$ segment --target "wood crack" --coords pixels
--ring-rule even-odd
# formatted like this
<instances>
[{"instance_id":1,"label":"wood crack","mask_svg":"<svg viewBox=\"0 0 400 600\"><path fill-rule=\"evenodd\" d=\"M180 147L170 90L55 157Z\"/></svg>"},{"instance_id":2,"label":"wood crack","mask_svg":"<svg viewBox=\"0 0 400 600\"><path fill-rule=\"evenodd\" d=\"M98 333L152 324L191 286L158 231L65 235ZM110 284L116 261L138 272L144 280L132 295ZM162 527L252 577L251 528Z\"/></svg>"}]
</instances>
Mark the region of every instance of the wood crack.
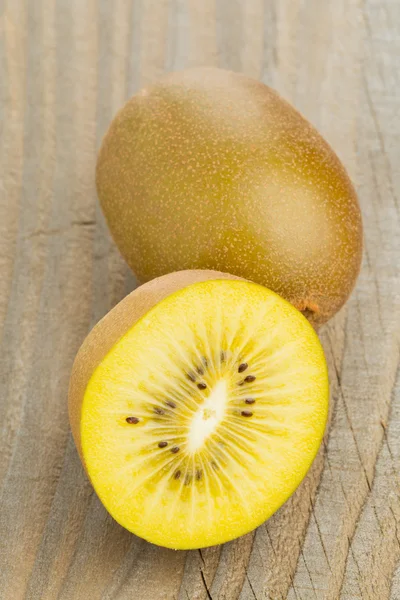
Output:
<instances>
[{"instance_id":1,"label":"wood crack","mask_svg":"<svg viewBox=\"0 0 400 600\"><path fill-rule=\"evenodd\" d=\"M304 554L303 549L301 549L301 553L306 570L312 587L314 594L316 600L318 600L318 598L311 573L307 564Z\"/></svg>"},{"instance_id":2,"label":"wood crack","mask_svg":"<svg viewBox=\"0 0 400 600\"><path fill-rule=\"evenodd\" d=\"M371 483L368 476L362 457L358 444L357 437L354 431L350 416L342 386L341 377L337 367L336 362L334 355L332 355L332 361L335 371L338 383L338 391L342 399L346 417L349 427L351 431L358 458L359 458L360 464L365 477L369 492L371 491Z\"/></svg>"},{"instance_id":3,"label":"wood crack","mask_svg":"<svg viewBox=\"0 0 400 600\"><path fill-rule=\"evenodd\" d=\"M201 578L209 600L213 600L211 593L206 582L205 576L203 571L201 567L200 572Z\"/></svg>"},{"instance_id":4,"label":"wood crack","mask_svg":"<svg viewBox=\"0 0 400 600\"><path fill-rule=\"evenodd\" d=\"M314 519L314 520L318 534L325 557L329 570L332 574L332 570L328 556L328 555L324 542L321 532L318 520L316 516L313 502L311 497L310 496L310 501L312 512Z\"/></svg>"},{"instance_id":5,"label":"wood crack","mask_svg":"<svg viewBox=\"0 0 400 600\"><path fill-rule=\"evenodd\" d=\"M247 570L246 571L246 579L252 592L253 596L255 600L259 600L258 599L256 595L252 585L250 579L248 575Z\"/></svg>"},{"instance_id":6,"label":"wood crack","mask_svg":"<svg viewBox=\"0 0 400 600\"><path fill-rule=\"evenodd\" d=\"M378 116L376 111L375 106L372 100L371 94L366 76L364 71L363 76L363 83L366 95L368 105L374 124L375 129L378 139L382 154L384 158L385 162L389 189L395 205L398 214L400 214L400 210L399 201L395 192L392 176L392 170L390 165L385 143L383 135L380 126Z\"/></svg>"},{"instance_id":7,"label":"wood crack","mask_svg":"<svg viewBox=\"0 0 400 600\"><path fill-rule=\"evenodd\" d=\"M97 224L95 220L77 220L72 222L68 225L63 227L44 229L39 229L32 232L27 235L22 239L28 240L43 236L44 237L51 237L55 235L62 234L68 232L71 228L76 227L93 227Z\"/></svg>"}]
</instances>

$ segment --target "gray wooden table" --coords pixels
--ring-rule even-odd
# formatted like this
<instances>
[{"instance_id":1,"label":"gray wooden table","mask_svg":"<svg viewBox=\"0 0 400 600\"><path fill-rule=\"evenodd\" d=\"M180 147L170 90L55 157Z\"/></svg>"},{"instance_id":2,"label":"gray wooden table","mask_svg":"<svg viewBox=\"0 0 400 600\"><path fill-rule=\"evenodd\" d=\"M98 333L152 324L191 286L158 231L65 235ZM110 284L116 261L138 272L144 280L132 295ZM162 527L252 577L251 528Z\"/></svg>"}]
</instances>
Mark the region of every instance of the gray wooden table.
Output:
<instances>
[{"instance_id":1,"label":"gray wooden table","mask_svg":"<svg viewBox=\"0 0 400 600\"><path fill-rule=\"evenodd\" d=\"M400 0L67 0L0 0L0 334L1 338L0 593L1 600L321 600L400 600L400 381L399 377L400 303ZM359 192L365 224L365 257L358 285L348 305L321 333L329 364L332 393L330 427L324 445L308 477L284 508L254 533L220 547L181 553L159 548L138 539L113 522L99 502L83 472L69 430L66 401L68 380L74 355L88 330L136 284L109 236L96 199L94 172L97 148L113 114L133 92L165 71L199 64L220 65L266 81L297 106L322 132L347 166Z\"/></svg>"}]
</instances>

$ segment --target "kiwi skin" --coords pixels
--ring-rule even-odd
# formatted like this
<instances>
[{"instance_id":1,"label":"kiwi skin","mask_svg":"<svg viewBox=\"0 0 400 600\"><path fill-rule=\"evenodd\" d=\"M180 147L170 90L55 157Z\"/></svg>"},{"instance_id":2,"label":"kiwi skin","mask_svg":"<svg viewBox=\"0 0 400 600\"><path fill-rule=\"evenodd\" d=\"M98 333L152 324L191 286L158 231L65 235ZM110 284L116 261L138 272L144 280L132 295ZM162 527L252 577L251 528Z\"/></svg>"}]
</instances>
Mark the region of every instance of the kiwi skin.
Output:
<instances>
[{"instance_id":1,"label":"kiwi skin","mask_svg":"<svg viewBox=\"0 0 400 600\"><path fill-rule=\"evenodd\" d=\"M187 270L166 275L151 281L137 288L127 296L98 322L86 338L79 350L74 362L70 380L68 398L69 419L74 440L83 465L86 469L81 446L80 423L82 402L87 385L95 369L119 339L143 316L156 304L171 294L191 284L214 279L242 279L231 275L215 271L198 270L194 271Z\"/></svg>"},{"instance_id":2,"label":"kiwi skin","mask_svg":"<svg viewBox=\"0 0 400 600\"><path fill-rule=\"evenodd\" d=\"M97 190L106 219L119 249L141 282L181 269L215 269L241 276L274 290L301 310L314 325L321 325L337 312L349 296L359 272L362 252L362 223L355 191L341 163L330 147L310 124L272 89L257 81L236 73L214 68L198 68L170 74L135 95L117 115L103 141L97 164Z\"/></svg>"}]
</instances>

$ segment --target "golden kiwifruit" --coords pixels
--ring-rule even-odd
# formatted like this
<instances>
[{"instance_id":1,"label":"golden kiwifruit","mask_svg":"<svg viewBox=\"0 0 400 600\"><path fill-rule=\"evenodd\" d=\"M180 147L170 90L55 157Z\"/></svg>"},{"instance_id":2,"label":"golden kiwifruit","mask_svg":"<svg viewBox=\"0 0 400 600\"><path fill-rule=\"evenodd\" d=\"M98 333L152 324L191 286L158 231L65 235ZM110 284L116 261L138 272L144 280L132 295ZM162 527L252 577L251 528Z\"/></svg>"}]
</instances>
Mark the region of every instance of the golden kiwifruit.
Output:
<instances>
[{"instance_id":1,"label":"golden kiwifruit","mask_svg":"<svg viewBox=\"0 0 400 600\"><path fill-rule=\"evenodd\" d=\"M328 399L327 371L323 351L313 327L291 304L264 287L226 274L210 271L185 271L160 277L136 289L99 322L84 342L74 363L69 392L69 412L73 435L87 473L101 501L118 522L129 530L153 543L178 549L202 547L224 542L252 530L270 516L291 495L305 475L320 445L327 417Z\"/></svg>"},{"instance_id":2,"label":"golden kiwifruit","mask_svg":"<svg viewBox=\"0 0 400 600\"><path fill-rule=\"evenodd\" d=\"M243 75L214 68L198 68L170 74L134 96L116 116L103 142L97 165L97 189L104 213L118 247L142 283L162 274L183 269L218 269L242 276L269 287L290 301L315 324L322 324L337 311L349 296L359 271L362 248L362 225L356 194L344 168L330 147L310 124L272 89Z\"/></svg>"}]
</instances>

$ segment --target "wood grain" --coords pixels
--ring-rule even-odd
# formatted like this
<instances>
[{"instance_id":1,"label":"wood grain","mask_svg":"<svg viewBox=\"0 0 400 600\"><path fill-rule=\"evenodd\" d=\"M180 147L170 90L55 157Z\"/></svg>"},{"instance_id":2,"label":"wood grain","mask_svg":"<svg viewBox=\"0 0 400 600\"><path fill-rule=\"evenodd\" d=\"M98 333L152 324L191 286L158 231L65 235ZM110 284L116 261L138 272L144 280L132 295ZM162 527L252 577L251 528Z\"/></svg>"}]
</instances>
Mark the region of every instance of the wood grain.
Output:
<instances>
[{"instance_id":1,"label":"wood grain","mask_svg":"<svg viewBox=\"0 0 400 600\"><path fill-rule=\"evenodd\" d=\"M13 600L400 600L400 166L400 2L391 0L114 0L0 0L0 333L1 337L0 520L0 599ZM358 285L346 308L321 331L331 376L331 419L325 442L306 480L285 506L257 531L225 545L197 551L175 552L153 546L121 529L105 512L83 473L69 430L66 399L69 374L75 353L89 329L137 283L110 239L97 202L94 181L95 155L108 123L123 102L138 88L166 71L205 64L240 70L275 87L318 127L345 163L358 188L365 224L365 257Z\"/></svg>"}]
</instances>

